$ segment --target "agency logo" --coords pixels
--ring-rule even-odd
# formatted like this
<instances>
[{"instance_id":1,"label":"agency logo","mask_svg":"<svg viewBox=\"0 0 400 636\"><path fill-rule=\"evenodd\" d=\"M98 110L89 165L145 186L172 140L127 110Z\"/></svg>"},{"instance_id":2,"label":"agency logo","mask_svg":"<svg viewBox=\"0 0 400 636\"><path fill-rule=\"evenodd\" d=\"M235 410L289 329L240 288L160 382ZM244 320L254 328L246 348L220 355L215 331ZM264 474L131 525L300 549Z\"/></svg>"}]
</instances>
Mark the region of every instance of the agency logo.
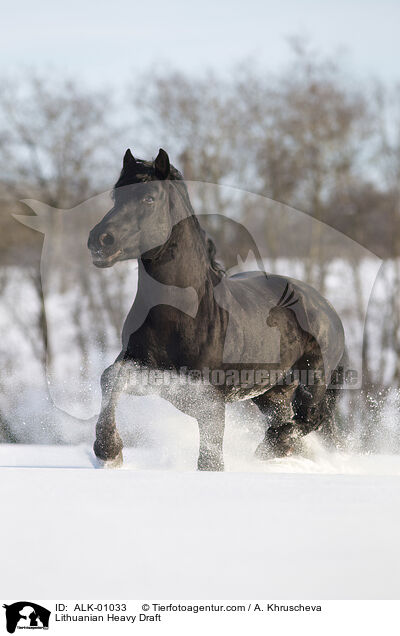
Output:
<instances>
[{"instance_id":1,"label":"agency logo","mask_svg":"<svg viewBox=\"0 0 400 636\"><path fill-rule=\"evenodd\" d=\"M47 609L35 603L26 601L21 601L8 605L4 604L3 606L6 611L6 627L8 632L12 634L17 629L48 629L49 621L51 612Z\"/></svg>"}]
</instances>

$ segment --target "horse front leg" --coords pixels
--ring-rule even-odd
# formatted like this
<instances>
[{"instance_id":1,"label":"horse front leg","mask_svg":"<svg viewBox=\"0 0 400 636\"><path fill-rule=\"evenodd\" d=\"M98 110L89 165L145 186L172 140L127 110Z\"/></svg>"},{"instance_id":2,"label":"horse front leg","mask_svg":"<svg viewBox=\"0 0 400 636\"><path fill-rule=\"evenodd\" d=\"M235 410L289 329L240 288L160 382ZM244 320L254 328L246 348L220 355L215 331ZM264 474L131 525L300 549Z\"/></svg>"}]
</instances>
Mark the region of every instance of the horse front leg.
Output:
<instances>
[{"instance_id":1,"label":"horse front leg","mask_svg":"<svg viewBox=\"0 0 400 636\"><path fill-rule=\"evenodd\" d=\"M122 451L123 445L116 426L115 417L115 411L118 400L127 382L125 377L128 371L125 363L117 358L115 362L102 373L101 380L102 400L101 409L96 426L96 437L93 448L96 457L100 465L106 467L117 467L122 465L123 461Z\"/></svg>"},{"instance_id":2,"label":"horse front leg","mask_svg":"<svg viewBox=\"0 0 400 636\"><path fill-rule=\"evenodd\" d=\"M205 471L224 471L223 450L223 442L225 423L225 403L219 400L216 402L212 403L208 409L197 416L199 428L200 441L198 463L198 470Z\"/></svg>"}]
</instances>

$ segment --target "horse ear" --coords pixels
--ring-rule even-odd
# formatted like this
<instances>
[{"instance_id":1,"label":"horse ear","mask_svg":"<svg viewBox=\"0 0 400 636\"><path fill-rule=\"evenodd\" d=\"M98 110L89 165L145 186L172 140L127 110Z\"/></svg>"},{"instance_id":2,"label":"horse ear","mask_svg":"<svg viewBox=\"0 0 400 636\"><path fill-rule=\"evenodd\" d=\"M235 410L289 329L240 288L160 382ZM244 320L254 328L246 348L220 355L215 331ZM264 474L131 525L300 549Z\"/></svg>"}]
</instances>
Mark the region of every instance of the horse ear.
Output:
<instances>
[{"instance_id":1,"label":"horse ear","mask_svg":"<svg viewBox=\"0 0 400 636\"><path fill-rule=\"evenodd\" d=\"M123 159L123 169L128 169L126 168L136 166L136 161L133 155L132 154L130 149L127 149Z\"/></svg>"},{"instance_id":2,"label":"horse ear","mask_svg":"<svg viewBox=\"0 0 400 636\"><path fill-rule=\"evenodd\" d=\"M154 164L156 177L161 180L166 180L170 173L170 164L168 154L164 150L160 148L157 158L155 160Z\"/></svg>"}]
</instances>

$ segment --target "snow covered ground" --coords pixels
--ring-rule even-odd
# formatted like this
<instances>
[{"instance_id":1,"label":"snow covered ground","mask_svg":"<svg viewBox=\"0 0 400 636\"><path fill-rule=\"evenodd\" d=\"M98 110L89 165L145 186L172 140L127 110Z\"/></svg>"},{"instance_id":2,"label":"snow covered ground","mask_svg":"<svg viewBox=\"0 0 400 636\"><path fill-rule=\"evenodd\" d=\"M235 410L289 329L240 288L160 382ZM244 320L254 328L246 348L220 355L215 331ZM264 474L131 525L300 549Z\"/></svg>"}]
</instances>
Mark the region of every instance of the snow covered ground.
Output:
<instances>
[{"instance_id":1,"label":"snow covered ground","mask_svg":"<svg viewBox=\"0 0 400 636\"><path fill-rule=\"evenodd\" d=\"M400 455L354 455L346 453L332 452L325 449L313 433L307 440L306 455L279 459L272 459L266 462L254 459L246 464L229 454L225 454L225 462L227 466L227 472L244 472L248 470L254 473L349 475L386 476L400 476ZM87 445L63 446L5 444L0 446L0 468L54 468L89 469L98 468L91 448ZM124 448L124 466L118 470L137 472L145 470L177 470L182 473L196 470L197 453L195 447L192 452L191 465L179 463L175 466L170 461L167 467L165 453L161 448Z\"/></svg>"},{"instance_id":2,"label":"snow covered ground","mask_svg":"<svg viewBox=\"0 0 400 636\"><path fill-rule=\"evenodd\" d=\"M395 456L352 456L328 453L313 439L308 458L275 460L263 465L254 461L253 472L243 472L227 450L228 473L196 473L192 467L156 470L157 455L154 450L128 448L125 453L126 463L123 470L93 470L89 446L56 446L5 445L0 447L0 473L2 570L0 594L3 598L41 598L236 599L254 598L275 599L398 599L400 595L400 551L398 547L398 531L400 520L400 458ZM145 462L151 470L140 470Z\"/></svg>"}]
</instances>

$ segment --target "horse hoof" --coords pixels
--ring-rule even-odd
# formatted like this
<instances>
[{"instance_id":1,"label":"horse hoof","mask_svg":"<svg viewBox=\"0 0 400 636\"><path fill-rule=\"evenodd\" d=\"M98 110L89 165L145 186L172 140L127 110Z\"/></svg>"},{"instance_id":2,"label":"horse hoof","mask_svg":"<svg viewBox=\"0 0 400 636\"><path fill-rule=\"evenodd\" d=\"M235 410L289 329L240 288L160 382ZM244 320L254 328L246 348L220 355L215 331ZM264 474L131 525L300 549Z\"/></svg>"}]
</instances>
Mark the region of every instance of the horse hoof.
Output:
<instances>
[{"instance_id":1,"label":"horse hoof","mask_svg":"<svg viewBox=\"0 0 400 636\"><path fill-rule=\"evenodd\" d=\"M123 463L123 455L121 450L118 455L115 458L111 459L104 460L100 458L96 457L95 456L96 468L113 469L122 467Z\"/></svg>"},{"instance_id":2,"label":"horse hoof","mask_svg":"<svg viewBox=\"0 0 400 636\"><path fill-rule=\"evenodd\" d=\"M273 426L268 429L266 433L266 437L263 444L269 448L273 458L281 458L293 455L301 448L300 437L300 432L293 422L289 421L278 426Z\"/></svg>"}]
</instances>

